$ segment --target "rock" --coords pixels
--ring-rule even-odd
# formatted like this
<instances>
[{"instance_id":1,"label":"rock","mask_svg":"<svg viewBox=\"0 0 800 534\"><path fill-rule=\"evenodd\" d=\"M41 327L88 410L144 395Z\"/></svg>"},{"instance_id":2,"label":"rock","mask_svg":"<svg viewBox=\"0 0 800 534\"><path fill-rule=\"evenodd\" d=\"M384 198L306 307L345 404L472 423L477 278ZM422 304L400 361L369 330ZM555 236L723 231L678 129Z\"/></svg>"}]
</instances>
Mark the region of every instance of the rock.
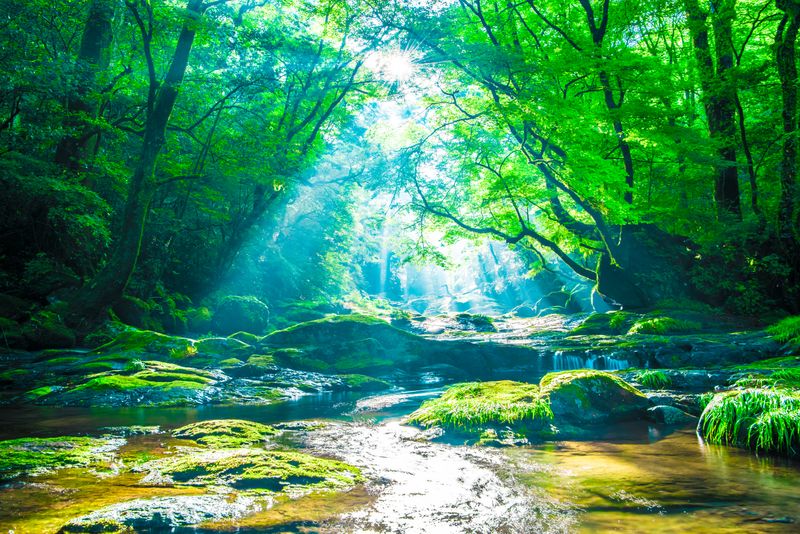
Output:
<instances>
[{"instance_id":1,"label":"rock","mask_svg":"<svg viewBox=\"0 0 800 534\"><path fill-rule=\"evenodd\" d=\"M8 480L23 474L28 475L36 475L50 470L71 467L82 467L109 463L114 457L114 451L126 443L124 439L76 437L56 437L54 438L26 438L0 441L0 480Z\"/></svg>"},{"instance_id":2,"label":"rock","mask_svg":"<svg viewBox=\"0 0 800 534\"><path fill-rule=\"evenodd\" d=\"M549 394L550 406L557 424L562 421L575 426L597 425L639 419L646 416L649 403L645 395L617 376L607 372L591 370L575 370L548 374L543 377L541 383L542 390Z\"/></svg>"},{"instance_id":3,"label":"rock","mask_svg":"<svg viewBox=\"0 0 800 534\"><path fill-rule=\"evenodd\" d=\"M276 430L269 426L249 421L228 419L230 420L216 420L197 422L172 431L173 436L180 439L189 439L213 448L234 448L252 445L262 444L271 436L276 434Z\"/></svg>"},{"instance_id":4,"label":"rock","mask_svg":"<svg viewBox=\"0 0 800 534\"><path fill-rule=\"evenodd\" d=\"M493 323L492 318L485 315L463 313L459 313L456 317L456 321L460 327L469 330L473 330L479 332L496 332L497 330Z\"/></svg>"},{"instance_id":5,"label":"rock","mask_svg":"<svg viewBox=\"0 0 800 534\"><path fill-rule=\"evenodd\" d=\"M101 518L93 519L87 518L82 520L76 520L65 525L58 531L58 534L78 534L87 533L126 534L135 532L131 527L113 519Z\"/></svg>"},{"instance_id":6,"label":"rock","mask_svg":"<svg viewBox=\"0 0 800 534\"><path fill-rule=\"evenodd\" d=\"M133 361L141 364L122 371L112 371L91 375L82 383L63 390L52 392L35 400L37 404L72 406L177 406L205 404L217 398L220 392L216 385L220 375L205 371L157 361Z\"/></svg>"},{"instance_id":7,"label":"rock","mask_svg":"<svg viewBox=\"0 0 800 534\"><path fill-rule=\"evenodd\" d=\"M697 417L691 415L673 406L667 405L658 405L648 409L649 416L654 422L670 425L685 425L697 422Z\"/></svg>"},{"instance_id":8,"label":"rock","mask_svg":"<svg viewBox=\"0 0 800 534\"><path fill-rule=\"evenodd\" d=\"M214 311L213 324L214 331L222 335L229 335L239 331L245 331L256 334L263 334L269 325L270 314L267 305L257 298L252 296L232 296L225 296L216 307Z\"/></svg>"},{"instance_id":9,"label":"rock","mask_svg":"<svg viewBox=\"0 0 800 534\"><path fill-rule=\"evenodd\" d=\"M209 521L237 519L269 506L269 499L238 495L234 498L222 494L218 495L207 495L164 497L128 501L112 505L82 517L70 521L59 531L63 533L126 532L131 530L96 530L98 526L104 524L141 531L170 531L171 529L190 526Z\"/></svg>"},{"instance_id":10,"label":"rock","mask_svg":"<svg viewBox=\"0 0 800 534\"><path fill-rule=\"evenodd\" d=\"M312 456L301 452L257 449L228 448L207 450L185 450L179 454L150 461L136 467L134 471L146 473L140 483L157 485L226 486L241 490L267 490L273 492L288 490L341 489L348 488L363 480L358 469L339 461Z\"/></svg>"}]
</instances>

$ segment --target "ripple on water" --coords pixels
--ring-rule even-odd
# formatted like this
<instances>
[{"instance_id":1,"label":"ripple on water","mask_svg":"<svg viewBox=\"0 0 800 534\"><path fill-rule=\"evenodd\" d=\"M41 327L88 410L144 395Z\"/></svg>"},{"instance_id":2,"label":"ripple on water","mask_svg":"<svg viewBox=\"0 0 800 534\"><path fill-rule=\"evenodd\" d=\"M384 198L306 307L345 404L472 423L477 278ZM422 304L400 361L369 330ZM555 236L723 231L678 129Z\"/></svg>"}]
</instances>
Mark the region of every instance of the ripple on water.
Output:
<instances>
[{"instance_id":1,"label":"ripple on water","mask_svg":"<svg viewBox=\"0 0 800 534\"><path fill-rule=\"evenodd\" d=\"M369 425L348 423L331 425L305 437L305 445L314 451L339 457L362 468L369 477L376 481L370 489L377 497L363 509L345 514L326 526L332 531L359 531L421 533L567 532L574 521L574 513L542 493L525 488L507 471L508 460L500 450L449 446L422 440L420 431L393 421L382 425Z\"/></svg>"}]
</instances>

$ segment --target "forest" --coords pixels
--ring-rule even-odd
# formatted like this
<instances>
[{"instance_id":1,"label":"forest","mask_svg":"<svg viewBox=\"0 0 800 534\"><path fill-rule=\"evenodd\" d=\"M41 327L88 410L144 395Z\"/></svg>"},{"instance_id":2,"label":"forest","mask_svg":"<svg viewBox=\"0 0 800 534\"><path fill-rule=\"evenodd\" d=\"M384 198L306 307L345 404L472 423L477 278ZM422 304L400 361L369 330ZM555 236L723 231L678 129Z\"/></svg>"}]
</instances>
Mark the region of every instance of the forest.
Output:
<instances>
[{"instance_id":1,"label":"forest","mask_svg":"<svg viewBox=\"0 0 800 534\"><path fill-rule=\"evenodd\" d=\"M793 532L800 517L800 227L798 35L799 0L0 0L0 528L16 533L143 532Z\"/></svg>"}]
</instances>

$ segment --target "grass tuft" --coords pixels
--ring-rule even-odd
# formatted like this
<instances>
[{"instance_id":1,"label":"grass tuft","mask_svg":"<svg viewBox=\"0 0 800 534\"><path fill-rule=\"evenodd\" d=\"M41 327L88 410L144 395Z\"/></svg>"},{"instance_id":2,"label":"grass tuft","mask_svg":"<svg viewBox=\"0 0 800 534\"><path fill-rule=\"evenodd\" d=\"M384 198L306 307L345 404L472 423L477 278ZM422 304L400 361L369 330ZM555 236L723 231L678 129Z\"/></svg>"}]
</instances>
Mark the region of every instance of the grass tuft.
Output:
<instances>
[{"instance_id":1,"label":"grass tuft","mask_svg":"<svg viewBox=\"0 0 800 534\"><path fill-rule=\"evenodd\" d=\"M660 370L645 370L637 373L637 381L644 387L651 389L666 389L672 385L672 378L664 372Z\"/></svg>"},{"instance_id":2,"label":"grass tuft","mask_svg":"<svg viewBox=\"0 0 800 534\"><path fill-rule=\"evenodd\" d=\"M778 342L788 344L796 348L800 348L800 315L788 317L767 328L767 332Z\"/></svg>"},{"instance_id":3,"label":"grass tuft","mask_svg":"<svg viewBox=\"0 0 800 534\"><path fill-rule=\"evenodd\" d=\"M795 455L800 451L800 397L797 392L781 389L746 389L717 394L704 409L698 428L705 439L710 443L742 446L758 451Z\"/></svg>"}]
</instances>

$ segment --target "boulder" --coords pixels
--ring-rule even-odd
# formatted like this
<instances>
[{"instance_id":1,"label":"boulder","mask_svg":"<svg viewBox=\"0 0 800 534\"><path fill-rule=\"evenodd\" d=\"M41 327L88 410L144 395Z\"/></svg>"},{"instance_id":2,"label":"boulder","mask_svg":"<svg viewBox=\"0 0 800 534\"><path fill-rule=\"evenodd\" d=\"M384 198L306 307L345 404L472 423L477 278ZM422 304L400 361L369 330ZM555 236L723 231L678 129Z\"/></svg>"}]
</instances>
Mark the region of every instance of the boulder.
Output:
<instances>
[{"instance_id":1,"label":"boulder","mask_svg":"<svg viewBox=\"0 0 800 534\"><path fill-rule=\"evenodd\" d=\"M543 392L548 394L551 408L556 424L563 422L576 426L598 425L640 419L644 418L650 405L645 395L617 376L607 372L584 369L580 370L551 373L544 376L540 384Z\"/></svg>"},{"instance_id":2,"label":"boulder","mask_svg":"<svg viewBox=\"0 0 800 534\"><path fill-rule=\"evenodd\" d=\"M666 405L657 405L648 410L649 417L655 422L674 426L685 425L697 422L697 418L674 406Z\"/></svg>"}]
</instances>

